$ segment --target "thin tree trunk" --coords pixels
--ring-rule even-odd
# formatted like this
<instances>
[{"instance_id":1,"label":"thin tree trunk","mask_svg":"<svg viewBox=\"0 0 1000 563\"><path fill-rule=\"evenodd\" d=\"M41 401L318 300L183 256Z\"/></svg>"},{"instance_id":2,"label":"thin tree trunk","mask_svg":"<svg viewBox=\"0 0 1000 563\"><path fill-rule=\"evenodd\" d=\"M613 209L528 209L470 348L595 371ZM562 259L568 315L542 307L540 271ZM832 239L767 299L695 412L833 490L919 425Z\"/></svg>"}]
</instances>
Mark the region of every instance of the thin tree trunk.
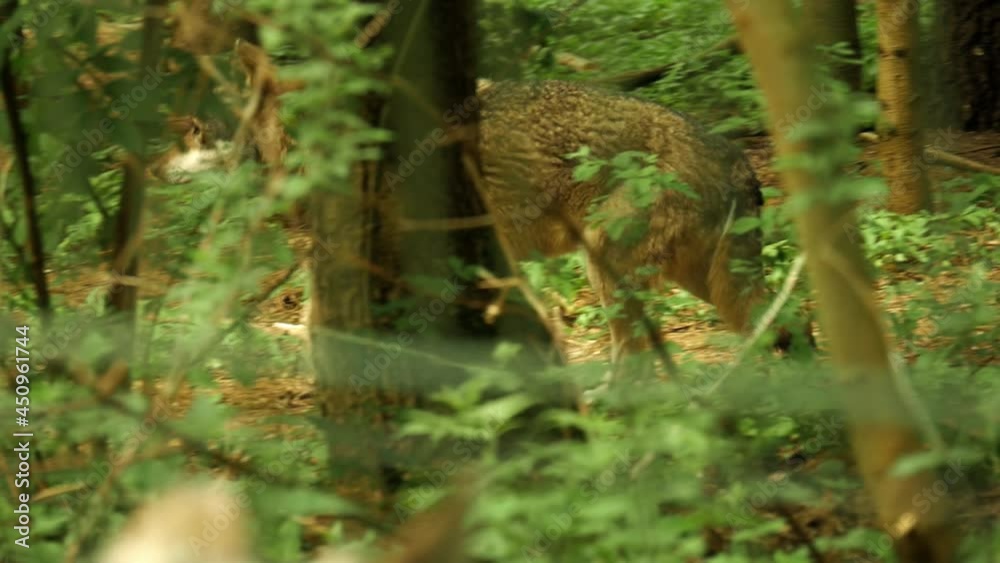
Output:
<instances>
[{"instance_id":1,"label":"thin tree trunk","mask_svg":"<svg viewBox=\"0 0 1000 563\"><path fill-rule=\"evenodd\" d=\"M810 33L818 46L831 46L838 43L846 43L853 53L853 57L860 58L861 48L858 29L856 0L806 0L803 4L803 14ZM833 77L847 84L852 91L860 91L862 84L861 64L829 61Z\"/></svg>"},{"instance_id":2,"label":"thin tree trunk","mask_svg":"<svg viewBox=\"0 0 1000 563\"><path fill-rule=\"evenodd\" d=\"M324 417L342 426L347 419L377 430L370 437L370 457L361 462L370 471L381 470L387 490L402 466L421 467L429 450L391 440L395 414L402 406L424 404L424 398L441 387L466 380L468 364L486 364L499 339L526 344L513 365L531 373L551 349L551 337L532 309L505 302L505 313L494 320L483 315L488 307L501 301L498 289L480 289L477 280L456 276L452 259L504 278L510 270L501 253L491 225L460 229L418 228L401 236L398 226L401 217L416 225L439 224L487 213L475 185L479 174L474 3L437 0L403 1L398 11L376 17L385 24L366 36L367 45L391 44L394 48L389 82L394 89L386 99L371 95L361 113L371 124L395 132L380 161L358 163L350 191L315 196L313 224L316 249L332 245L331 258L313 260L314 288L311 327L314 360ZM375 318L368 304L374 304L394 312ZM371 341L343 338L347 332L375 337ZM398 303L404 295L414 304L401 313ZM404 515L409 507L396 504L397 514Z\"/></svg>"},{"instance_id":3,"label":"thin tree trunk","mask_svg":"<svg viewBox=\"0 0 1000 563\"><path fill-rule=\"evenodd\" d=\"M309 320L312 362L315 371L320 412L345 436L328 435L332 464L348 461L347 473L354 478L367 479L377 475L378 461L373 449L358 448L362 440L354 434L359 433L373 444L379 444L381 425L366 412L376 396L376 387L358 383L365 381L367 361L372 359L373 346L361 339L373 335L371 308L375 284L379 283L367 266L373 263L372 242L377 233L376 218L369 204L377 195L378 182L376 162L356 163L352 185L312 195L310 224L312 228L313 248L310 261L312 291ZM374 491L382 487L378 479L362 485ZM392 271L391 265L382 259L378 265L385 271ZM355 339L344 339L342 335L351 335Z\"/></svg>"},{"instance_id":4,"label":"thin tree trunk","mask_svg":"<svg viewBox=\"0 0 1000 563\"><path fill-rule=\"evenodd\" d=\"M938 0L949 5L948 18L944 23L948 36L947 50L949 62L955 76L962 124L966 130L1000 130L1000 3L995 0Z\"/></svg>"},{"instance_id":5,"label":"thin tree trunk","mask_svg":"<svg viewBox=\"0 0 1000 563\"><path fill-rule=\"evenodd\" d=\"M145 192L146 140L145 136L135 149L129 153L126 159L118 215L116 219L111 264L112 284L109 291L108 307L122 319L118 357L130 363L133 354L138 290L136 282L139 272L139 259L142 242L142 220ZM157 66L160 59L163 21L166 16L166 0L147 0L145 7L141 55L136 76L137 84L141 82L148 70ZM140 122L152 122L157 108L155 92L147 92L146 97L137 104L134 119Z\"/></svg>"},{"instance_id":6,"label":"thin tree trunk","mask_svg":"<svg viewBox=\"0 0 1000 563\"><path fill-rule=\"evenodd\" d=\"M846 406L852 447L868 490L874 499L880 525L893 537L900 562L953 562L957 540L947 496L918 512L915 499L936 482L930 470L898 478L890 473L900 457L922 451L922 443L898 389L889 363L889 343L861 251L847 232L854 219L849 204L813 196L810 208L796 216L797 227L808 256L808 271L816 293L820 325L827 336L832 358L848 385ZM768 102L770 123L780 123L782 116L808 104L816 74L808 58L809 44L799 27L790 0L744 3L739 0L728 1L756 77ZM836 100L831 100L814 117L828 121L827 134L814 125L811 137L792 140L785 129L774 130L779 155L789 161L813 163L810 168L787 168L781 174L788 192L804 194L834 185L842 173L833 157L818 158L822 150L850 140L835 137Z\"/></svg>"},{"instance_id":7,"label":"thin tree trunk","mask_svg":"<svg viewBox=\"0 0 1000 563\"><path fill-rule=\"evenodd\" d=\"M452 265L453 259L502 279L513 275L516 265L506 258L492 224L462 225L464 219L486 216L488 212L479 189L481 176L479 153L475 23L474 1L450 2L443 0L412 0L389 24L386 33L401 47L394 62L394 89L384 121L397 135L397 140L387 150L383 181L390 184L404 219L425 227L410 230L399 241L402 274L414 278L445 280L441 295L453 286L458 293L416 338L420 348L460 364L489 364L492 350L501 340L522 344L521 352L506 366L519 373L530 374L556 359L550 331L518 289L480 287L481 279L458 278ZM469 377L466 367L446 369L442 365L409 365L417 400L442 386L462 382ZM552 403L568 406L574 401L564 389L533 389L536 394L551 394ZM434 299L420 298L417 309L434 305Z\"/></svg>"},{"instance_id":8,"label":"thin tree trunk","mask_svg":"<svg viewBox=\"0 0 1000 563\"><path fill-rule=\"evenodd\" d=\"M24 219L28 227L27 247L30 258L30 278L35 288L38 308L43 320L47 318L51 312L51 300L45 272L44 247L40 223L40 217L36 201L37 187L30 165L30 145L17 95L17 82L12 64L14 47L10 45L0 61L0 82L2 87L3 99L15 152L14 157L20 174L25 203ZM17 0L8 0L3 6L3 13L0 22L7 23L16 10ZM14 240L12 236L9 242L14 247Z\"/></svg>"},{"instance_id":9,"label":"thin tree trunk","mask_svg":"<svg viewBox=\"0 0 1000 563\"><path fill-rule=\"evenodd\" d=\"M934 15L929 29L920 34L919 57L921 72L917 77L923 99L924 125L929 137L932 130L961 127L960 109L958 100L957 73L951 52L952 42L951 35L952 31L953 9L951 0L935 0L933 7Z\"/></svg>"},{"instance_id":10,"label":"thin tree trunk","mask_svg":"<svg viewBox=\"0 0 1000 563\"><path fill-rule=\"evenodd\" d=\"M878 147L889 189L888 208L893 212L907 214L930 209L932 205L929 182L925 168L919 165L923 147L921 127L918 121L918 98L913 72L918 12L917 3L906 0L877 0L879 57L878 96L883 112L878 133L886 140Z\"/></svg>"}]
</instances>

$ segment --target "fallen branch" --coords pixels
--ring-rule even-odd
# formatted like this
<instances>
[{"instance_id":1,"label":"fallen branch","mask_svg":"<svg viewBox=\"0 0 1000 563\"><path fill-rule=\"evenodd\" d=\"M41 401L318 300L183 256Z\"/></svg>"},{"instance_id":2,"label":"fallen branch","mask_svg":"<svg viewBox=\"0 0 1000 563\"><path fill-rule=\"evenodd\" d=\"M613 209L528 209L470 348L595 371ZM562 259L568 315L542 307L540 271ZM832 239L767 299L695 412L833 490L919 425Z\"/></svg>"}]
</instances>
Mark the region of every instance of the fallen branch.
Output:
<instances>
[{"instance_id":1,"label":"fallen branch","mask_svg":"<svg viewBox=\"0 0 1000 563\"><path fill-rule=\"evenodd\" d=\"M695 70L688 65L689 59L670 63L642 70L628 72L614 76L594 81L595 84L616 87L626 91L634 90L651 84L678 69L685 74ZM694 60L725 54L736 54L742 52L738 36L733 35L717 43L693 57Z\"/></svg>"},{"instance_id":2,"label":"fallen branch","mask_svg":"<svg viewBox=\"0 0 1000 563\"><path fill-rule=\"evenodd\" d=\"M974 172L980 172L995 175L1000 175L1000 168L966 158L932 147L925 147L924 154L930 163L940 163L957 169Z\"/></svg>"},{"instance_id":3,"label":"fallen branch","mask_svg":"<svg viewBox=\"0 0 1000 563\"><path fill-rule=\"evenodd\" d=\"M995 175L1000 175L1000 168L984 163L972 160L944 150L934 147L928 146L924 148L923 155L929 164L939 164L949 166L961 170L972 172L985 173ZM858 134L858 139L864 142L871 143L877 143L881 140L877 134L873 132L863 132Z\"/></svg>"}]
</instances>

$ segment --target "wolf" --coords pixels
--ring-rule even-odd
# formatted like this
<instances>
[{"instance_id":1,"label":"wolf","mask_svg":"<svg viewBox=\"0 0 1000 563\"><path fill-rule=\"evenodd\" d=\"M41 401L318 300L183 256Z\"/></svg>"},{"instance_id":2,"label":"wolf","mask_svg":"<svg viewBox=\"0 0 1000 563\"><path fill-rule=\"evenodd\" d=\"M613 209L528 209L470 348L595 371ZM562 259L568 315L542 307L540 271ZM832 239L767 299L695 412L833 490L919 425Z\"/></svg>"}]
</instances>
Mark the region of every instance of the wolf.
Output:
<instances>
[{"instance_id":1,"label":"wolf","mask_svg":"<svg viewBox=\"0 0 1000 563\"><path fill-rule=\"evenodd\" d=\"M622 291L651 290L669 280L714 306L731 329L744 334L751 328L751 310L767 296L760 256L762 242L759 228L737 233L731 228L739 218L758 217L764 202L759 182L742 150L721 136L712 134L690 117L643 99L567 82L551 81L532 83L482 81L477 85L480 102L480 149L484 196L495 217L497 230L520 260L536 255L555 256L586 247L589 280L607 310L622 302ZM573 175L577 162L566 156L585 146L593 158L608 160L625 151L655 155L657 167L688 186L689 190L664 189L649 206L636 205L634 194L604 173L582 182ZM642 307L625 304L624 314L609 318L613 361L648 346L647 336L635 333ZM614 238L604 226L587 225L587 217L595 213L644 225L644 234L630 244ZM654 275L634 275L640 267Z\"/></svg>"}]
</instances>

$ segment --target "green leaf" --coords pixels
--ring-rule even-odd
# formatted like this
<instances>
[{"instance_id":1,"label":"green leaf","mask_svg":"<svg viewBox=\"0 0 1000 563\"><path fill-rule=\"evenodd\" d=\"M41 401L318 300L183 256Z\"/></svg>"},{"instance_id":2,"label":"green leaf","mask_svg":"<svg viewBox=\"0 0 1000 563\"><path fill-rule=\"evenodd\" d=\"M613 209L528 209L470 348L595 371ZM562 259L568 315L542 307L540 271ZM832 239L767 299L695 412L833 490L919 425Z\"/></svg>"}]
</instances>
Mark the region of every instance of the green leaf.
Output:
<instances>
[{"instance_id":1,"label":"green leaf","mask_svg":"<svg viewBox=\"0 0 1000 563\"><path fill-rule=\"evenodd\" d=\"M756 217L740 217L734 221L730 229L730 232L735 235L741 235L761 227L761 220Z\"/></svg>"},{"instance_id":2,"label":"green leaf","mask_svg":"<svg viewBox=\"0 0 1000 563\"><path fill-rule=\"evenodd\" d=\"M584 162L573 169L573 179L578 182L585 182L591 180L599 173L603 166L603 163L599 162Z\"/></svg>"}]
</instances>

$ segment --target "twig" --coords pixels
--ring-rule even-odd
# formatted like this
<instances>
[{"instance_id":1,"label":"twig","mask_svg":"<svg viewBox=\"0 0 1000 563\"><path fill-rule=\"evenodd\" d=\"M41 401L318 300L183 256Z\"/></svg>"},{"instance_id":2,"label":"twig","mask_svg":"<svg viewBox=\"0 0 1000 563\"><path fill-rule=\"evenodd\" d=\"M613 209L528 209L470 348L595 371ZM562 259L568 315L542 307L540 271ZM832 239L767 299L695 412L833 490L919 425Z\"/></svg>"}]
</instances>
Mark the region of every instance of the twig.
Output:
<instances>
[{"instance_id":1,"label":"twig","mask_svg":"<svg viewBox=\"0 0 1000 563\"><path fill-rule=\"evenodd\" d=\"M629 294L626 300L625 307L631 305L638 309L640 321L649 339L653 350L665 368L669 377L676 381L680 375L680 371L667 350L659 326L645 313L644 304L633 294L638 290L630 284L625 283L623 287ZM599 253L587 242L579 225L560 208L559 217L568 229L575 242L583 247L589 258L607 275L613 279L622 280L623 278L610 264L601 253Z\"/></svg>"},{"instance_id":2,"label":"twig","mask_svg":"<svg viewBox=\"0 0 1000 563\"><path fill-rule=\"evenodd\" d=\"M539 320L550 335L560 359L564 364L567 359L567 354L563 348L559 333L549 317L542 301L534 292L524 279L514 250L507 238L496 232L496 239L510 271L510 277L514 279L521 294L535 312ZM491 200L487 196L486 187L475 159L464 150L461 157L463 164L475 188L479 193L480 199L489 216L496 217L498 212L491 204ZM502 309L502 303L496 302L491 304L492 309L488 309L490 315L498 315Z\"/></svg>"},{"instance_id":3,"label":"twig","mask_svg":"<svg viewBox=\"0 0 1000 563\"><path fill-rule=\"evenodd\" d=\"M28 230L28 244L31 255L31 268L38 306L43 318L47 316L51 310L51 300L45 274L44 249L36 202L37 189L35 178L30 169L28 135L23 123L17 97L16 81L12 70L11 59L12 49L7 49L0 65L0 76L4 101L19 171L21 176L25 200L25 214ZM8 1L4 9L4 21L14 14L18 3Z\"/></svg>"},{"instance_id":4,"label":"twig","mask_svg":"<svg viewBox=\"0 0 1000 563\"><path fill-rule=\"evenodd\" d=\"M736 358L725 373L707 390L706 395L714 392L742 363L749 351L765 332L772 325L778 314L789 298L800 276L806 260L806 254L800 254L794 260L787 276L780 291L759 321L750 336L744 343L736 354Z\"/></svg>"},{"instance_id":5,"label":"twig","mask_svg":"<svg viewBox=\"0 0 1000 563\"><path fill-rule=\"evenodd\" d=\"M474 217L462 217L431 220L399 219L399 229L402 231L440 231L463 230L474 229L493 226L495 222L492 215L487 214Z\"/></svg>"},{"instance_id":6,"label":"twig","mask_svg":"<svg viewBox=\"0 0 1000 563\"><path fill-rule=\"evenodd\" d=\"M980 172L995 175L1000 175L1000 168L966 158L932 147L925 147L924 154L931 163L938 163L950 166L957 169L975 172Z\"/></svg>"},{"instance_id":7,"label":"twig","mask_svg":"<svg viewBox=\"0 0 1000 563\"><path fill-rule=\"evenodd\" d=\"M111 268L114 276L137 276L139 271L138 250L142 242L142 211L144 204L144 179L146 164L146 148L144 139L140 147L127 156L119 212L116 222ZM161 54L160 33L166 11L166 0L147 0L144 9L142 39L143 44L137 71L139 77L146 69L157 66ZM114 281L110 289L108 305L112 310L120 312L134 311L138 295L136 288ZM140 105L137 112L139 119L149 118L156 109L151 98L146 98L146 102ZM126 357L131 358L133 343L131 339L125 347ZM135 328L133 318L129 328Z\"/></svg>"},{"instance_id":8,"label":"twig","mask_svg":"<svg viewBox=\"0 0 1000 563\"><path fill-rule=\"evenodd\" d=\"M687 72L693 72L691 68L686 68L688 61L683 60L637 71L632 71L593 81L596 83L608 86L614 86L627 91L633 90L650 85L676 70L683 70ZM734 35L723 40L694 56L695 60L717 54L737 53L741 50L738 36Z\"/></svg>"},{"instance_id":9,"label":"twig","mask_svg":"<svg viewBox=\"0 0 1000 563\"><path fill-rule=\"evenodd\" d=\"M930 164L940 164L949 166L961 170L984 173L995 175L1000 175L1000 168L966 158L950 152L931 146L926 146L923 151L924 156ZM880 138L876 133L870 132L863 132L858 134L858 139L864 142L873 143L880 142Z\"/></svg>"}]
</instances>

